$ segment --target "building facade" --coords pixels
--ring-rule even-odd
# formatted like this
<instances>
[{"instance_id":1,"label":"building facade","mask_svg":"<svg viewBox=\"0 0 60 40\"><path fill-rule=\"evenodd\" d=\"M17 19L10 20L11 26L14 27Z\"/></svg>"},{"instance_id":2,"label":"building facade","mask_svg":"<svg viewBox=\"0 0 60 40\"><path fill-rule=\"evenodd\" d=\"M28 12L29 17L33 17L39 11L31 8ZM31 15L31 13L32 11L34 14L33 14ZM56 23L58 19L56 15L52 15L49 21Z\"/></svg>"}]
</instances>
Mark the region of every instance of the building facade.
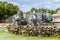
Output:
<instances>
[{"instance_id":1,"label":"building facade","mask_svg":"<svg viewBox=\"0 0 60 40\"><path fill-rule=\"evenodd\" d=\"M60 28L60 9L57 13L52 15L53 16L53 20L54 24L55 25Z\"/></svg>"}]
</instances>

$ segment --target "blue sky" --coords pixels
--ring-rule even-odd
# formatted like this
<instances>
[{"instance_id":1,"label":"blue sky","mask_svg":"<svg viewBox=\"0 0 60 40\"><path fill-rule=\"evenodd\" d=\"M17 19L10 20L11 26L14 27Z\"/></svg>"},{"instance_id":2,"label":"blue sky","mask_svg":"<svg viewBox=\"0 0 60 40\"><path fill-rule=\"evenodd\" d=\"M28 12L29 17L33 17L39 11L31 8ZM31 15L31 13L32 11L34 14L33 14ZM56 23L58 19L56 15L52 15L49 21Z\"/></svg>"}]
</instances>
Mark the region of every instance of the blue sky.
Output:
<instances>
[{"instance_id":1,"label":"blue sky","mask_svg":"<svg viewBox=\"0 0 60 40\"><path fill-rule=\"evenodd\" d=\"M25 12L28 11L33 7L38 9L39 8L43 8L41 7L46 8L53 10L58 9L56 8L60 7L60 0L0 0L0 1L4 1L11 2L14 4L17 4L21 10Z\"/></svg>"}]
</instances>

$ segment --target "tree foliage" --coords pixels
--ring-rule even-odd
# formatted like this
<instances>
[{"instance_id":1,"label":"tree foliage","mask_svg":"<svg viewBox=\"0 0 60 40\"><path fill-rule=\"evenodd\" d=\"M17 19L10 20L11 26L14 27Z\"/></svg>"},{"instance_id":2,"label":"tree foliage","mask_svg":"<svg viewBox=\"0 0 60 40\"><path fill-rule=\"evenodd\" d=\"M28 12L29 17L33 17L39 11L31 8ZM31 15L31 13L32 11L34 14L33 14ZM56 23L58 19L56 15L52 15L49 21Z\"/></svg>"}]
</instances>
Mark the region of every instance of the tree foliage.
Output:
<instances>
[{"instance_id":1,"label":"tree foliage","mask_svg":"<svg viewBox=\"0 0 60 40\"><path fill-rule=\"evenodd\" d=\"M0 2L0 20L1 20L5 19L17 13L19 10L18 6L11 3L5 2Z\"/></svg>"},{"instance_id":2,"label":"tree foliage","mask_svg":"<svg viewBox=\"0 0 60 40\"><path fill-rule=\"evenodd\" d=\"M60 11L60 8L55 9L57 10L53 10L42 8L38 9L34 8L31 8L31 10L25 13L29 15L30 14L35 10L35 12L40 13L41 11L46 12L53 14L56 14L59 9Z\"/></svg>"}]
</instances>

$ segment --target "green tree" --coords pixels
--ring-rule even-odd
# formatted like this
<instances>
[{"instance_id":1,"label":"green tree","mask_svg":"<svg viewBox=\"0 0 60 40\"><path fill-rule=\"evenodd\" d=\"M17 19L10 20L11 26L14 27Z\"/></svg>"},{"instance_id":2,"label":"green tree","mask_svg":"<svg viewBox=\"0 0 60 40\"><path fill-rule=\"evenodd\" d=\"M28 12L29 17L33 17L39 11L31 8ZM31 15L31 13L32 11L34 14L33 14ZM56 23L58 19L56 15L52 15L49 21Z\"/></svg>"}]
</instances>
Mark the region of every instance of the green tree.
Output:
<instances>
[{"instance_id":1,"label":"green tree","mask_svg":"<svg viewBox=\"0 0 60 40\"><path fill-rule=\"evenodd\" d=\"M56 11L57 14L58 10L60 10L60 8L57 8Z\"/></svg>"},{"instance_id":2,"label":"green tree","mask_svg":"<svg viewBox=\"0 0 60 40\"><path fill-rule=\"evenodd\" d=\"M5 19L17 13L19 10L18 6L11 3L5 2L0 2L0 20L1 20Z\"/></svg>"},{"instance_id":3,"label":"green tree","mask_svg":"<svg viewBox=\"0 0 60 40\"><path fill-rule=\"evenodd\" d=\"M34 12L38 12L39 11L35 8L31 8L31 12L36 11Z\"/></svg>"}]
</instances>

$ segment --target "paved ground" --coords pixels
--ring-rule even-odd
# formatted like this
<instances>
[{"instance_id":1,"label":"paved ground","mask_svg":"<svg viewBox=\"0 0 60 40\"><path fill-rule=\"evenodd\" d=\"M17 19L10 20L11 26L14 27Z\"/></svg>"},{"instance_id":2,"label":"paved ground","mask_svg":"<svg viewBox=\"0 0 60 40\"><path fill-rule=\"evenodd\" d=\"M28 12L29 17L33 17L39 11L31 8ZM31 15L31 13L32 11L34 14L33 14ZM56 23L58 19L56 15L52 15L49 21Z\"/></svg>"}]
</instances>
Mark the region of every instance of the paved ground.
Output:
<instances>
[{"instance_id":1,"label":"paved ground","mask_svg":"<svg viewBox=\"0 0 60 40\"><path fill-rule=\"evenodd\" d=\"M9 25L11 23L0 23L0 27L5 27Z\"/></svg>"}]
</instances>

